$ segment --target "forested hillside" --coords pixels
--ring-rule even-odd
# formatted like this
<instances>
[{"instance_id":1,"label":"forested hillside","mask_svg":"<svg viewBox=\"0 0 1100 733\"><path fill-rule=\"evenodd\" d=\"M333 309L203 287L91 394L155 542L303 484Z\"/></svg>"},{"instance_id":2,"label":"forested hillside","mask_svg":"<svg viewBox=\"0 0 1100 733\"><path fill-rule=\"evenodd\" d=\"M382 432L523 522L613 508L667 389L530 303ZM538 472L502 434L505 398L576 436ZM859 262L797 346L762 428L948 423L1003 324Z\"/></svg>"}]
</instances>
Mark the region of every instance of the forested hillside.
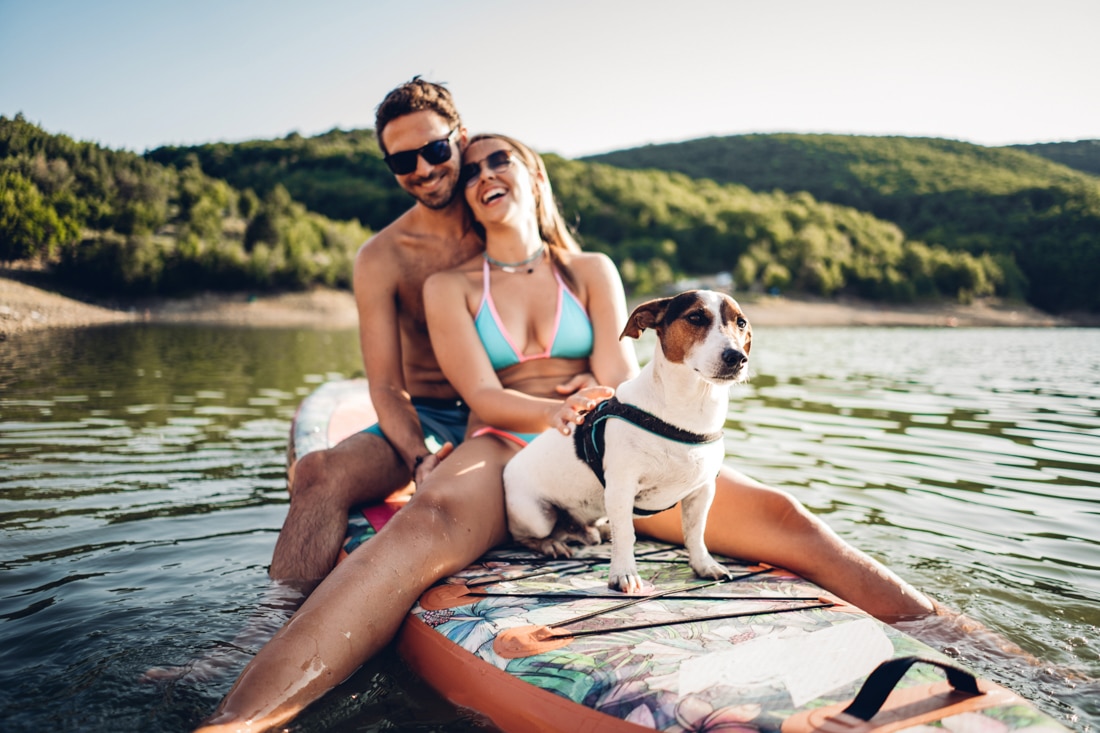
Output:
<instances>
[{"instance_id":1,"label":"forested hillside","mask_svg":"<svg viewBox=\"0 0 1100 733\"><path fill-rule=\"evenodd\" d=\"M627 168L670 170L723 183L739 183L757 191L808 192L818 199L860 209L897 224L909 238L1018 265L1029 302L1047 310L1100 309L1100 289L1095 286L1100 267L1100 179L1015 148L991 148L941 139L783 134L711 138L619 151L584 159Z\"/></svg>"},{"instance_id":2,"label":"forested hillside","mask_svg":"<svg viewBox=\"0 0 1100 733\"><path fill-rule=\"evenodd\" d=\"M1042 143L1015 145L1009 147L1043 157L1071 168L1096 176L1100 176L1100 140L1082 140L1073 142Z\"/></svg>"},{"instance_id":3,"label":"forested hillside","mask_svg":"<svg viewBox=\"0 0 1100 733\"><path fill-rule=\"evenodd\" d=\"M356 219L376 231L391 222L411 205L412 201L395 183L393 176L384 163L372 129L347 131L335 130L313 137L304 137L293 133L282 139L249 141L241 143L216 143L191 147L163 147L146 153L149 159L169 166L182 167L190 160L196 160L207 175L224 180L238 189L251 189L262 196L280 186L284 187L291 197L313 211L334 219Z\"/></svg>"},{"instance_id":4,"label":"forested hillside","mask_svg":"<svg viewBox=\"0 0 1100 733\"><path fill-rule=\"evenodd\" d=\"M642 290L655 290L681 273L732 272L739 287L759 286L768 290L792 290L830 296L844 291L869 298L905 301L943 295L964 300L1000 291L1008 294L1017 277L992 258L952 252L907 239L896 226L854 209L820 202L808 194L756 193L743 186L717 183L656 171L633 171L547 156L547 165L565 215L578 223L585 246L606 251L619 263L625 282Z\"/></svg>"},{"instance_id":5,"label":"forested hillside","mask_svg":"<svg viewBox=\"0 0 1100 733\"><path fill-rule=\"evenodd\" d=\"M349 285L351 256L370 233L356 222L337 222L307 210L277 185L261 198L250 190L241 191L203 172L196 159L188 159L175 167L46 132L17 115L14 119L0 118L0 261L35 260L50 264L57 276L87 289L116 294L178 293L200 289L224 290L298 288L314 283Z\"/></svg>"},{"instance_id":6,"label":"forested hillside","mask_svg":"<svg viewBox=\"0 0 1100 733\"><path fill-rule=\"evenodd\" d=\"M294 134L278 140L159 149L141 157L51 135L19 118L0 121L0 248L0 259L38 258L53 264L61 275L87 281L117 292L176 292L182 289L275 288L300 287L315 282L347 284L352 254L369 232L390 222L412 203L385 168L371 130L334 131L308 139ZM637 171L550 156L546 159L563 211L585 245L608 253L618 265L632 294L658 293L682 277L731 272L737 288L804 292L825 295L851 293L874 299L911 300L924 297L966 300L992 294L1020 296L1026 283L1010 253L953 251L906 234L899 226L851 206L820 201L808 192L761 191L665 171Z\"/></svg>"}]
</instances>

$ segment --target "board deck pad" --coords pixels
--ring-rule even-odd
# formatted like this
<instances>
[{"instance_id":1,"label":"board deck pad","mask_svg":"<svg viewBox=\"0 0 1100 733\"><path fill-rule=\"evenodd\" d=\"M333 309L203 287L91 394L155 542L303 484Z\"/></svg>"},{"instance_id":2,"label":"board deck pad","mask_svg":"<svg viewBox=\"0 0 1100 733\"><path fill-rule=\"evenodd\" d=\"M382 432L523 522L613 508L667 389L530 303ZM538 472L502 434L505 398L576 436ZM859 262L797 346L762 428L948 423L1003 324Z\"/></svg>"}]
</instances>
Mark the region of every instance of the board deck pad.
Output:
<instances>
[{"instance_id":1,"label":"board deck pad","mask_svg":"<svg viewBox=\"0 0 1100 733\"><path fill-rule=\"evenodd\" d=\"M957 666L953 659L824 592L820 587L785 570L720 558L732 574L728 582L701 581L691 570L683 547L640 540L636 545L639 570L654 589L639 597L607 589L609 545L579 548L573 558L554 560L517 546L494 549L471 566L429 589L410 613L399 636L398 649L410 666L453 702L479 711L505 731L707 731L754 730L796 733L817 729L854 697L876 666L885 660L913 655ZM1068 730L1014 693L982 680L984 695L968 697L945 689L943 671L920 663L906 673L885 706L894 708L884 728L869 724L849 730L947 730L955 733ZM374 419L364 379L326 383L303 402L296 417L288 452L291 460L364 428L354 420ZM380 505L355 508L350 514L344 551L350 552L373 536L408 498L403 495Z\"/></svg>"}]
</instances>

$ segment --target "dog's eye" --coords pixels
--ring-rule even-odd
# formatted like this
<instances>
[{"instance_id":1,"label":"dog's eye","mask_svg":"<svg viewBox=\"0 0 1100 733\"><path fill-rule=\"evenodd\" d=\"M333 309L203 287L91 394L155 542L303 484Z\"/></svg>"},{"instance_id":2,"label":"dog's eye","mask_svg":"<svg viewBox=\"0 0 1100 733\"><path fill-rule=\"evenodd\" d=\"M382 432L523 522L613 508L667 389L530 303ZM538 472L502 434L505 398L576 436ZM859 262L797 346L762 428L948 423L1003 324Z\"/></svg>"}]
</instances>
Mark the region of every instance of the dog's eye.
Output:
<instances>
[{"instance_id":1,"label":"dog's eye","mask_svg":"<svg viewBox=\"0 0 1100 733\"><path fill-rule=\"evenodd\" d=\"M747 327L748 323L746 319L739 317L736 322L738 328L743 330Z\"/></svg>"},{"instance_id":2,"label":"dog's eye","mask_svg":"<svg viewBox=\"0 0 1100 733\"><path fill-rule=\"evenodd\" d=\"M686 315L686 320L693 325L698 326L704 326L709 323L709 319L702 311L696 311Z\"/></svg>"}]
</instances>

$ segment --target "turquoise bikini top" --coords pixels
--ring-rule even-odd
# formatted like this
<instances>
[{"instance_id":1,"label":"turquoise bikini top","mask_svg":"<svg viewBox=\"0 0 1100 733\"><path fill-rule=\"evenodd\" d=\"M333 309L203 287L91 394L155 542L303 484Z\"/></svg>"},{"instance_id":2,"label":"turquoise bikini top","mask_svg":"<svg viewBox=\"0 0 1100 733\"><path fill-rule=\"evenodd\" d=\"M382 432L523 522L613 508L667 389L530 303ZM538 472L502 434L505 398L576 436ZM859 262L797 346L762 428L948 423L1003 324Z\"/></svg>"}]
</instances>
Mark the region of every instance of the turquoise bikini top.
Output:
<instances>
[{"instance_id":1,"label":"turquoise bikini top","mask_svg":"<svg viewBox=\"0 0 1100 733\"><path fill-rule=\"evenodd\" d=\"M590 319L576 296L567 288L558 271L553 271L558 284L558 303L555 319L554 335L549 349L543 353L523 356L516 347L515 343L504 327L491 295L489 262L483 264L483 297L475 318L475 327L495 372L513 365L535 359L550 358L586 358L590 356L593 348L593 331Z\"/></svg>"}]
</instances>

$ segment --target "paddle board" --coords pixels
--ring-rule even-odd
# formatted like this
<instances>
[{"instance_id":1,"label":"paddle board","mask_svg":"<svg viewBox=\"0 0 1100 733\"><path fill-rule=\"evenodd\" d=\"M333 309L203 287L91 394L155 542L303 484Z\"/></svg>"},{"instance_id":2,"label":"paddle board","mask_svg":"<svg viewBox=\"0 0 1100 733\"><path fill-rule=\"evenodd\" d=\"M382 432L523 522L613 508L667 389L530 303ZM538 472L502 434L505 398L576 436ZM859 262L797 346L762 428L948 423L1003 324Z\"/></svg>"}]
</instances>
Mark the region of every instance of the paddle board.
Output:
<instances>
[{"instance_id":1,"label":"paddle board","mask_svg":"<svg viewBox=\"0 0 1100 733\"><path fill-rule=\"evenodd\" d=\"M642 574L656 589L643 597L608 590L608 545L582 548L569 560L551 560L515 546L494 549L470 567L429 589L408 615L397 640L398 651L416 672L453 703L478 711L504 731L701 731L756 730L781 732L946 729L952 731L1066 731L1064 727L1013 692L975 677L953 660L785 570L727 559L731 579L720 582L696 579L682 547L642 540L635 548ZM332 445L376 421L365 381L360 379L325 383L303 401L294 420L288 452L290 472L298 456ZM406 493L379 505L355 508L349 515L345 553L372 537L408 498Z\"/></svg>"}]
</instances>

